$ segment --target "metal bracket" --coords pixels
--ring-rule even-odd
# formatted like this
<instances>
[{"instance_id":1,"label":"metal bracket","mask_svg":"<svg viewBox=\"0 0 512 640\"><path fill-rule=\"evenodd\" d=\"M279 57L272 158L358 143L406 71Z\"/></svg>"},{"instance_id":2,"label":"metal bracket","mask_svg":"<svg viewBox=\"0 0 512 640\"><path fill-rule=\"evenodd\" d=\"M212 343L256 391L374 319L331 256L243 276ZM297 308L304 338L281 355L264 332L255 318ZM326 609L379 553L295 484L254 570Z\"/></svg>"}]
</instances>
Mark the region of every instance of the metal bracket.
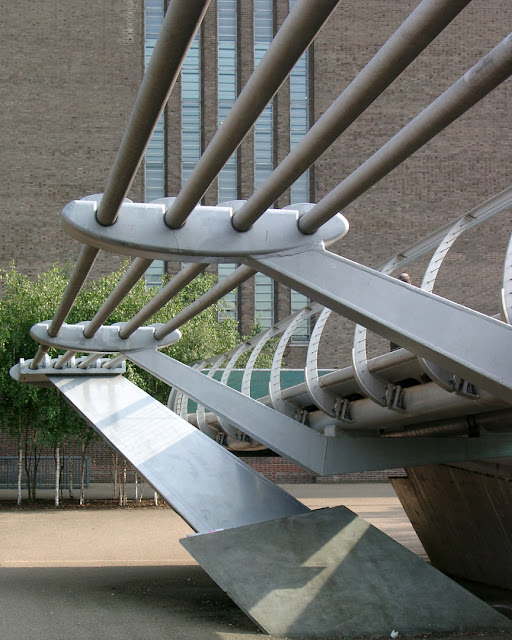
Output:
<instances>
[{"instance_id":1,"label":"metal bracket","mask_svg":"<svg viewBox=\"0 0 512 640\"><path fill-rule=\"evenodd\" d=\"M72 358L64 365L58 369L54 367L55 363L59 360L59 357L51 358L46 353L37 369L30 369L32 359L28 360L21 358L19 362L10 369L10 376L18 382L27 383L36 386L51 386L47 376L104 376L121 375L126 373L126 365L124 360L119 366L112 368L104 368L103 365L112 361L108 358L102 358L97 360L94 364L85 368L78 366L85 361L87 357Z\"/></svg>"},{"instance_id":2,"label":"metal bracket","mask_svg":"<svg viewBox=\"0 0 512 640\"><path fill-rule=\"evenodd\" d=\"M38 342L55 348L87 353L127 353L131 351L153 348L162 348L176 343L181 337L181 333L178 329L172 332L161 340L157 340L154 336L157 329L165 325L158 323L138 328L129 338L124 339L119 336L120 328L128 324L123 322L100 327L92 338L85 338L84 330L90 322L84 321L74 325L64 323L59 330L58 335L54 337L49 336L48 329L52 320L47 320L33 326L30 331L30 336Z\"/></svg>"},{"instance_id":3,"label":"metal bracket","mask_svg":"<svg viewBox=\"0 0 512 640\"><path fill-rule=\"evenodd\" d=\"M264 255L286 251L304 250L317 246L328 246L345 235L348 230L348 221L339 213L312 235L304 235L298 228L299 209L269 209L244 233L238 232L232 225L233 212L238 206L196 206L183 226L178 229L170 229L165 223L165 214L176 198L162 198L149 203L123 203L115 224L108 226L101 225L96 219L97 203L91 200L76 200L67 205L62 212L62 228L70 235L85 244L116 253L150 259L202 262L240 262L241 258L250 255Z\"/></svg>"}]
</instances>

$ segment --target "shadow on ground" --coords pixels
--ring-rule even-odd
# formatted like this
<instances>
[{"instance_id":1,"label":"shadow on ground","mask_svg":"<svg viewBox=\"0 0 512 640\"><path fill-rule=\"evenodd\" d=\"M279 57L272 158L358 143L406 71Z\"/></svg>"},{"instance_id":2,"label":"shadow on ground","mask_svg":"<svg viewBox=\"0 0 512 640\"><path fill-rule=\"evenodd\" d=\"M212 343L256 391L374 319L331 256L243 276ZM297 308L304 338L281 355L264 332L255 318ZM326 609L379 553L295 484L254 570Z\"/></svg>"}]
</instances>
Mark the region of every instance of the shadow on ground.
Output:
<instances>
[{"instance_id":1,"label":"shadow on ground","mask_svg":"<svg viewBox=\"0 0 512 640\"><path fill-rule=\"evenodd\" d=\"M157 567L33 568L4 568L0 570L0 591L1 595L0 638L46 640L66 639L151 640L166 638L187 638L191 639L223 637L221 634L260 635L257 628L198 566L161 566Z\"/></svg>"}]
</instances>

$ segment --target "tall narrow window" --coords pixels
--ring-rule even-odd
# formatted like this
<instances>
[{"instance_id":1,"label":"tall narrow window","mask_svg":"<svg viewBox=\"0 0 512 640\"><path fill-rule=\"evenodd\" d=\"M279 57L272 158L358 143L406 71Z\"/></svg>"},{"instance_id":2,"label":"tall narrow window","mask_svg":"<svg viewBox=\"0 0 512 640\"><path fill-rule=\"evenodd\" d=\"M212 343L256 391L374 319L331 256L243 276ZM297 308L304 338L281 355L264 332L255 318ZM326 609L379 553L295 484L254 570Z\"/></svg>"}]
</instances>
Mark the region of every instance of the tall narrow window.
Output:
<instances>
[{"instance_id":1,"label":"tall narrow window","mask_svg":"<svg viewBox=\"0 0 512 640\"><path fill-rule=\"evenodd\" d=\"M218 53L218 122L220 126L226 117L237 97L237 0L217 0L217 9ZM235 151L220 173L218 179L218 201L221 202L237 198L237 154Z\"/></svg>"},{"instance_id":2,"label":"tall narrow window","mask_svg":"<svg viewBox=\"0 0 512 640\"><path fill-rule=\"evenodd\" d=\"M145 156L144 171L145 198L146 202L159 198L165 197L165 131L164 118L162 114L148 145ZM164 19L164 0L145 0L145 69L148 64ZM157 260L152 262L146 273L146 285L160 287L165 269L164 261Z\"/></svg>"},{"instance_id":3,"label":"tall narrow window","mask_svg":"<svg viewBox=\"0 0 512 640\"><path fill-rule=\"evenodd\" d=\"M198 31L184 61L181 74L181 117L182 122L181 133L181 155L182 159L181 170L181 177L182 185L186 182L196 165L201 155L201 88L200 49L200 34Z\"/></svg>"},{"instance_id":4,"label":"tall narrow window","mask_svg":"<svg viewBox=\"0 0 512 640\"><path fill-rule=\"evenodd\" d=\"M254 128L254 186L257 190L271 173L274 167L273 158L273 124L274 118L272 101L266 107L256 122ZM254 63L255 69L265 54L273 38L273 0L254 0ZM271 327L274 323L274 281L269 277L259 273L254 278L254 297L255 323L262 329Z\"/></svg>"},{"instance_id":5,"label":"tall narrow window","mask_svg":"<svg viewBox=\"0 0 512 640\"><path fill-rule=\"evenodd\" d=\"M238 320L237 291L236 289L229 293L219 302L220 308L218 316L219 321L229 318L234 320ZM218 265L218 281L220 282L232 274L236 268L236 264L228 263L223 263Z\"/></svg>"},{"instance_id":6,"label":"tall narrow window","mask_svg":"<svg viewBox=\"0 0 512 640\"><path fill-rule=\"evenodd\" d=\"M218 125L220 126L229 112L237 97L237 0L217 0L217 44L218 116ZM237 199L238 194L237 157L236 150L221 171L218 177L218 202L222 202ZM236 289L222 299L219 320L229 317L237 320L238 293ZM218 270L219 281L226 277L236 268L236 264L220 264Z\"/></svg>"},{"instance_id":7,"label":"tall narrow window","mask_svg":"<svg viewBox=\"0 0 512 640\"><path fill-rule=\"evenodd\" d=\"M290 150L293 150L307 132L309 127L309 102L308 51L302 55L290 74ZM290 203L309 202L310 198L309 177L309 170L306 170L295 182L291 187L290 192ZM289 7L291 11L295 5L297 0L289 0Z\"/></svg>"},{"instance_id":8,"label":"tall narrow window","mask_svg":"<svg viewBox=\"0 0 512 640\"><path fill-rule=\"evenodd\" d=\"M290 74L290 150L293 150L307 132L309 127L309 104L308 51L302 55ZM307 169L292 185L290 189L290 203L310 202L309 171ZM297 328L292 338L292 343L298 344L308 342L310 335L310 321L306 321ZM302 294L291 290L291 313L296 312L308 304L308 298ZM298 0L289 0L289 9L292 10Z\"/></svg>"},{"instance_id":9,"label":"tall narrow window","mask_svg":"<svg viewBox=\"0 0 512 640\"><path fill-rule=\"evenodd\" d=\"M309 320L306 320L298 326L292 337L292 344L299 344L308 343L310 336L310 324ZM298 292L291 290L291 313L295 313L305 307L309 303L309 299L304 295Z\"/></svg>"},{"instance_id":10,"label":"tall narrow window","mask_svg":"<svg viewBox=\"0 0 512 640\"><path fill-rule=\"evenodd\" d=\"M266 107L256 122L254 128L254 185L257 190L273 170L273 105L271 101ZM267 50L273 38L273 0L254 0L254 66L257 67Z\"/></svg>"},{"instance_id":11,"label":"tall narrow window","mask_svg":"<svg viewBox=\"0 0 512 640\"><path fill-rule=\"evenodd\" d=\"M274 323L274 283L272 279L258 272L254 278L255 302L255 323L261 329L265 329L271 327Z\"/></svg>"}]
</instances>

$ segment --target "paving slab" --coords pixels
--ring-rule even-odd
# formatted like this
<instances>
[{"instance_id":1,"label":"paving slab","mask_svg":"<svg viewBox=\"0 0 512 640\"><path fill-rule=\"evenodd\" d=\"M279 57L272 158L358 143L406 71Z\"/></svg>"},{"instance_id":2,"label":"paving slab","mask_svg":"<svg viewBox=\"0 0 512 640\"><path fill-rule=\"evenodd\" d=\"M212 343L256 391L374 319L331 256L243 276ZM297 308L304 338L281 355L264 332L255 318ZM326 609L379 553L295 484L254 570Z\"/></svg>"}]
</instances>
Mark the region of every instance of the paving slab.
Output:
<instances>
[{"instance_id":1,"label":"paving slab","mask_svg":"<svg viewBox=\"0 0 512 640\"><path fill-rule=\"evenodd\" d=\"M191 529L169 508L148 509L128 508L107 510L100 509L8 511L0 501L0 638L12 640L96 640L186 638L193 640L261 640L266 637L215 583L179 544L179 539L192 533ZM311 508L345 504L393 537L407 545L407 540L419 544L390 484L309 485L288 485L283 487ZM487 592L481 595L510 614L512 598L505 598L502 592ZM512 640L512 633L481 633L464 636L464 640ZM107 484L88 488L89 498L111 498L111 487ZM441 634L436 640L462 640ZM13 498L0 491L0 498ZM407 637L402 633L397 640Z\"/></svg>"}]
</instances>

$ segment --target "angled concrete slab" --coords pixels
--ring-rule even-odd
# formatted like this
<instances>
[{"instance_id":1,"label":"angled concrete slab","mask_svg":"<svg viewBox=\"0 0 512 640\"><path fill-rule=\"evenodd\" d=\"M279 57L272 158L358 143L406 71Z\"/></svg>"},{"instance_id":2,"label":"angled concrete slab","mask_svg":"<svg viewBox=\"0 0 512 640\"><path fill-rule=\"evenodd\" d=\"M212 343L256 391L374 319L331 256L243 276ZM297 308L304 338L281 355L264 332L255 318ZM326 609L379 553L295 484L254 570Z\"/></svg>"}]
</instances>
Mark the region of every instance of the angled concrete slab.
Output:
<instances>
[{"instance_id":1,"label":"angled concrete slab","mask_svg":"<svg viewBox=\"0 0 512 640\"><path fill-rule=\"evenodd\" d=\"M268 633L293 637L324 637L329 634L348 636L388 636L394 629L403 634L507 629L512 631L512 623L467 591L345 507L337 507L221 531L190 536L180 541L207 572L260 627Z\"/></svg>"}]
</instances>

